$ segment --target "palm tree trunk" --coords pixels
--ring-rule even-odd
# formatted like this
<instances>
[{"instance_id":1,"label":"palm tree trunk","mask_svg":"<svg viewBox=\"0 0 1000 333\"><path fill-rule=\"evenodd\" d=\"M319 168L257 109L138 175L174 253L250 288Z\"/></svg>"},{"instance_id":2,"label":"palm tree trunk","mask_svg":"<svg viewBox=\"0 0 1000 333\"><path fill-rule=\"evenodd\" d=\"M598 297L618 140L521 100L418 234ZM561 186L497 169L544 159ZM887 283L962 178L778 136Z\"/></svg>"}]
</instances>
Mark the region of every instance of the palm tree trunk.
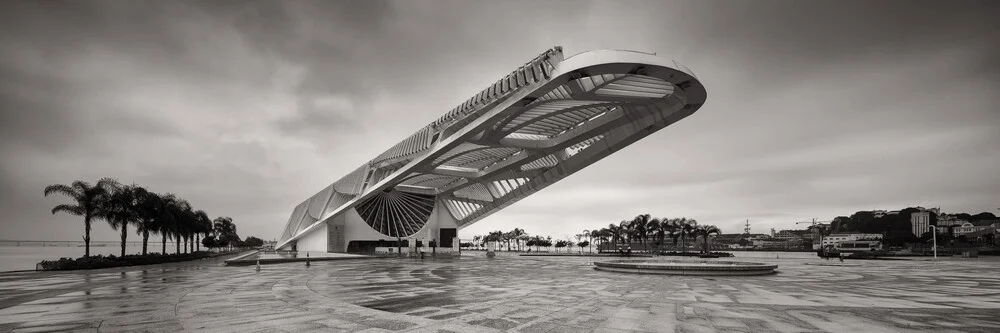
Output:
<instances>
[{"instance_id":1,"label":"palm tree trunk","mask_svg":"<svg viewBox=\"0 0 1000 333\"><path fill-rule=\"evenodd\" d=\"M161 236L162 247L161 250L161 255L165 255L166 253L166 244L167 236L165 232L163 232Z\"/></svg>"},{"instance_id":2,"label":"palm tree trunk","mask_svg":"<svg viewBox=\"0 0 1000 333\"><path fill-rule=\"evenodd\" d=\"M90 240L91 222L91 218L89 215L85 217L85 236L83 237L85 244L85 256L83 257L89 257L90 255Z\"/></svg>"},{"instance_id":3,"label":"palm tree trunk","mask_svg":"<svg viewBox=\"0 0 1000 333\"><path fill-rule=\"evenodd\" d=\"M195 242L197 249L196 253L200 251L200 244L201 246L200 239L200 234L196 234L195 237L196 237Z\"/></svg>"},{"instance_id":4,"label":"palm tree trunk","mask_svg":"<svg viewBox=\"0 0 1000 333\"><path fill-rule=\"evenodd\" d=\"M127 231L127 224L123 223L121 230L121 257L125 256L126 249Z\"/></svg>"},{"instance_id":5,"label":"palm tree trunk","mask_svg":"<svg viewBox=\"0 0 1000 333\"><path fill-rule=\"evenodd\" d=\"M147 247L149 234L148 230L144 230L143 233L143 244L142 255L147 255Z\"/></svg>"},{"instance_id":6,"label":"palm tree trunk","mask_svg":"<svg viewBox=\"0 0 1000 333\"><path fill-rule=\"evenodd\" d=\"M176 243L175 250L176 254L180 254L181 253L180 250L181 236L178 232L177 234L175 234Z\"/></svg>"}]
</instances>

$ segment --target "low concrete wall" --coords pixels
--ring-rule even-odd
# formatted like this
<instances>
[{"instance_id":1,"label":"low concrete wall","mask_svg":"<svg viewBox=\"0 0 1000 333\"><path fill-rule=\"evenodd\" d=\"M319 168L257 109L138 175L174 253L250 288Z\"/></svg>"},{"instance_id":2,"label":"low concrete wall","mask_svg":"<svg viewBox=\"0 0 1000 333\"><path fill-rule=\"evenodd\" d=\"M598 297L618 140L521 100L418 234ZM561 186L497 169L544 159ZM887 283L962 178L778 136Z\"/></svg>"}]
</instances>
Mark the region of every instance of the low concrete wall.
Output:
<instances>
[{"instance_id":1,"label":"low concrete wall","mask_svg":"<svg viewBox=\"0 0 1000 333\"><path fill-rule=\"evenodd\" d=\"M774 273L778 265L747 262L721 261L704 260L700 261L659 261L637 260L618 260L620 261L594 262L596 270L641 274L688 275L727 276L764 275Z\"/></svg>"}]
</instances>

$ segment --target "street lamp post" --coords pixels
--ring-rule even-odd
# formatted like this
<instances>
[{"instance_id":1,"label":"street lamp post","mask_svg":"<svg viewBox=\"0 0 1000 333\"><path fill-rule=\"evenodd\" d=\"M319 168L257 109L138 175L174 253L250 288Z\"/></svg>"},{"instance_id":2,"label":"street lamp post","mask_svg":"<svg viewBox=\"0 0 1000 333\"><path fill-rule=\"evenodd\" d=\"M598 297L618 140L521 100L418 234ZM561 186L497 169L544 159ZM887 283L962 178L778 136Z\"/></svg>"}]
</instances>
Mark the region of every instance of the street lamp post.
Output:
<instances>
[{"instance_id":1,"label":"street lamp post","mask_svg":"<svg viewBox=\"0 0 1000 333\"><path fill-rule=\"evenodd\" d=\"M932 232L933 244L933 248L934 258L936 261L937 257L937 253L936 234L937 234L936 230L936 226L932 225L930 227L932 228L933 234Z\"/></svg>"}]
</instances>

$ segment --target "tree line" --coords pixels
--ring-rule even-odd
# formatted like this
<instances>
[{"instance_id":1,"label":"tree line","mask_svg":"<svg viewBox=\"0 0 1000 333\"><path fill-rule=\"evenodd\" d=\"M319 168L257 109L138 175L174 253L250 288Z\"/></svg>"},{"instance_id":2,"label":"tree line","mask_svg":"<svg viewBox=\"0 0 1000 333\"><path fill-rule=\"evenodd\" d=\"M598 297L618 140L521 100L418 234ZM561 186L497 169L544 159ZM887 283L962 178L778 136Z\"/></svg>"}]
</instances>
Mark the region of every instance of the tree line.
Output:
<instances>
[{"instance_id":1,"label":"tree line","mask_svg":"<svg viewBox=\"0 0 1000 333\"><path fill-rule=\"evenodd\" d=\"M839 216L833 219L829 227L823 234L854 232L882 234L885 243L894 246L901 246L908 243L915 243L921 241L921 235L913 235L912 230L911 214L922 210L915 207L908 207L895 214L887 214L876 217L875 213L870 211L859 211L849 216ZM974 223L984 220L993 220L998 219L994 214L987 212L976 214L960 213L952 214L955 218ZM937 226L938 215L932 211L927 211L929 215L929 225ZM960 225L951 225L946 227L946 237L953 238L953 230Z\"/></svg>"},{"instance_id":2,"label":"tree line","mask_svg":"<svg viewBox=\"0 0 1000 333\"><path fill-rule=\"evenodd\" d=\"M238 246L241 241L232 218L223 216L212 219L202 210L195 209L188 201L170 193L159 194L137 185L123 185L113 178L103 178L94 184L78 180L68 185L58 184L45 187L43 195L61 194L70 198L73 203L56 205L52 210L53 215L60 212L83 217L84 227L85 258L90 256L90 235L93 223L104 220L112 229L120 232L121 242L121 256L125 256L127 238L130 225L142 239L142 254L147 255L148 240L150 235L161 235L161 254L166 254L167 239L176 241L176 253L180 254L183 248L184 253L200 251L202 244L209 248L216 247ZM247 240L256 243L261 240L251 237Z\"/></svg>"},{"instance_id":3,"label":"tree line","mask_svg":"<svg viewBox=\"0 0 1000 333\"><path fill-rule=\"evenodd\" d=\"M592 253L594 243L607 247L630 246L638 242L641 248L636 250L652 251L651 245L656 245L655 250L661 250L667 239L671 240L675 246L680 242L682 251L686 251L687 241L700 237L704 239L704 251L708 252L708 240L711 235L721 235L721 230L713 225L699 225L695 219L681 218L656 218L648 214L641 214L630 220L623 220L616 224L611 222L607 227L590 230L584 230L575 236L577 243L567 240L556 240L555 248L570 247L576 245L582 248L588 247ZM521 251L523 247L548 247L553 245L551 237L533 236L518 227L508 232L498 231L491 232L485 236L479 235L474 236L472 245L479 246L485 246L487 242L496 242L505 246L509 252L512 247L517 251Z\"/></svg>"}]
</instances>

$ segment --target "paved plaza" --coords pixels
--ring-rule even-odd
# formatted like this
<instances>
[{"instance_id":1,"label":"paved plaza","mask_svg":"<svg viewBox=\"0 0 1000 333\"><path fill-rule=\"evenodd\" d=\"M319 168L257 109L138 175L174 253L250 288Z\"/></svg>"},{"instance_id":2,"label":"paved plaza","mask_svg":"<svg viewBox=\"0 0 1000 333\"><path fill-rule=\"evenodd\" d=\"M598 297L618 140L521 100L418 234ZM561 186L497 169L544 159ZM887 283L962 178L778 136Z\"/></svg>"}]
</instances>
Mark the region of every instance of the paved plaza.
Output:
<instances>
[{"instance_id":1,"label":"paved plaza","mask_svg":"<svg viewBox=\"0 0 1000 333\"><path fill-rule=\"evenodd\" d=\"M84 331L115 332L119 331L273 332L331 331L336 332L727 332L1000 332L1000 258L886 261L827 261L819 259L752 259L779 265L778 274L752 277L710 277L635 275L596 271L590 262L609 258L563 257L465 257L448 259L375 259L323 262L265 265L260 273L252 266L224 267L219 259L188 263L83 272L40 272L0 274L0 332Z\"/></svg>"}]
</instances>

